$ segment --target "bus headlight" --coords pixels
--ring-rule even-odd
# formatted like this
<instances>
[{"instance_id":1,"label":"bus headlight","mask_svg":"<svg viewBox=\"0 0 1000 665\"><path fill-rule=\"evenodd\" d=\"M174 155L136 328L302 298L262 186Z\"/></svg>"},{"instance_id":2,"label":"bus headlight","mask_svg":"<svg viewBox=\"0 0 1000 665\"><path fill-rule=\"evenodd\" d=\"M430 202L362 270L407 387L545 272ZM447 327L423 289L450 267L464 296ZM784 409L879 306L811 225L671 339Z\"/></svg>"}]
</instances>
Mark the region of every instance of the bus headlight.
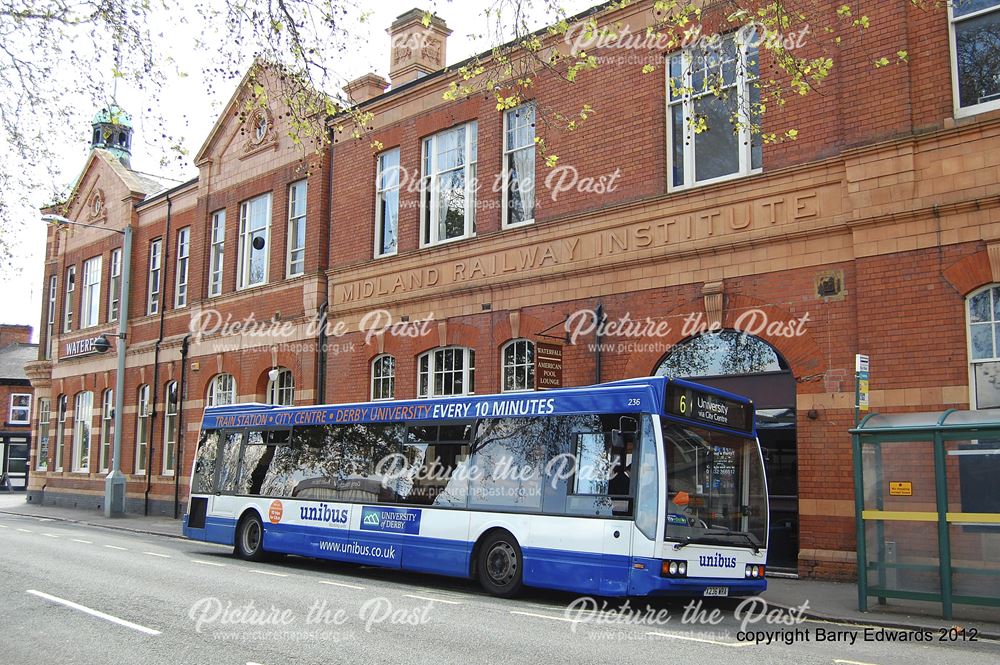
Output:
<instances>
[{"instance_id":1,"label":"bus headlight","mask_svg":"<svg viewBox=\"0 0 1000 665\"><path fill-rule=\"evenodd\" d=\"M687 569L687 562L683 560L663 560L661 567L661 575L667 577L686 577Z\"/></svg>"},{"instance_id":2,"label":"bus headlight","mask_svg":"<svg viewBox=\"0 0 1000 665\"><path fill-rule=\"evenodd\" d=\"M754 564L747 564L745 568L745 577L749 579L760 579L765 577L765 566Z\"/></svg>"}]
</instances>

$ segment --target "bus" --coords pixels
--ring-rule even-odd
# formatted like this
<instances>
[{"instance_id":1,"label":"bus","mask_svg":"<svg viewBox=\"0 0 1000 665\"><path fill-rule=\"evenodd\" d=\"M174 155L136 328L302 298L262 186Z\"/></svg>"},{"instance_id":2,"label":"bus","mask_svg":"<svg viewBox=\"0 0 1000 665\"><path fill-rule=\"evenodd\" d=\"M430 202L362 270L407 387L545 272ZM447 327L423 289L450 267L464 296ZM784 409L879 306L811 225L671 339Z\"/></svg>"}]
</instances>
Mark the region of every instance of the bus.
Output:
<instances>
[{"instance_id":1,"label":"bus","mask_svg":"<svg viewBox=\"0 0 1000 665\"><path fill-rule=\"evenodd\" d=\"M332 405L284 407L251 403L206 408L192 472L188 508L182 528L187 538L233 546L235 555L248 561L289 554L476 579L491 594L509 598L527 586L611 597L664 595L745 596L764 591L768 517L767 490L752 401L715 389L667 377L646 377L582 387L490 395Z\"/></svg>"}]
</instances>

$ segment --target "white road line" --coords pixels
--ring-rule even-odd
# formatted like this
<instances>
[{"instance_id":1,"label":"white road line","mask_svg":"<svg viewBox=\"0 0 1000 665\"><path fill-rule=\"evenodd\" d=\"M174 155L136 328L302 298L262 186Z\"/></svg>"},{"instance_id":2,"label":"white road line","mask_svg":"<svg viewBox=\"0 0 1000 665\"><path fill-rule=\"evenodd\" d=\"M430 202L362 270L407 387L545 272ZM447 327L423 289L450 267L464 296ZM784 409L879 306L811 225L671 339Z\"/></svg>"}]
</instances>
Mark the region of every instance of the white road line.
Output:
<instances>
[{"instance_id":1,"label":"white road line","mask_svg":"<svg viewBox=\"0 0 1000 665\"><path fill-rule=\"evenodd\" d=\"M431 597L417 595L405 594L404 593L404 597L435 602L445 603L447 604L458 605L462 604L461 602Z\"/></svg>"},{"instance_id":2,"label":"white road line","mask_svg":"<svg viewBox=\"0 0 1000 665\"><path fill-rule=\"evenodd\" d=\"M137 624L128 621L70 601L35 590L30 589L25 592L50 601L113 623L132 629L145 634L154 636L161 634L160 631Z\"/></svg>"},{"instance_id":3,"label":"white road line","mask_svg":"<svg viewBox=\"0 0 1000 665\"><path fill-rule=\"evenodd\" d=\"M111 545L104 545L104 547L117 550L126 551L127 551L127 548Z\"/></svg>"},{"instance_id":4,"label":"white road line","mask_svg":"<svg viewBox=\"0 0 1000 665\"><path fill-rule=\"evenodd\" d=\"M574 619L570 619L563 617L558 617L549 615L533 613L530 612L516 611L511 610L510 614L527 616L532 617L554 620L573 623L579 622L581 620Z\"/></svg>"},{"instance_id":5,"label":"white road line","mask_svg":"<svg viewBox=\"0 0 1000 665\"><path fill-rule=\"evenodd\" d=\"M875 664L862 662L860 661L848 660L838 659L834 659L833 662L838 664L847 665L877 665Z\"/></svg>"},{"instance_id":6,"label":"white road line","mask_svg":"<svg viewBox=\"0 0 1000 665\"><path fill-rule=\"evenodd\" d=\"M267 571L252 569L250 569L249 572L257 574L267 575L271 576L282 577L286 577L289 575L282 573L278 573Z\"/></svg>"},{"instance_id":7,"label":"white road line","mask_svg":"<svg viewBox=\"0 0 1000 665\"><path fill-rule=\"evenodd\" d=\"M57 534L43 533L44 536L52 538L58 538L61 536L55 535Z\"/></svg>"},{"instance_id":8,"label":"white road line","mask_svg":"<svg viewBox=\"0 0 1000 665\"><path fill-rule=\"evenodd\" d=\"M22 532L28 533L32 533L32 531L28 529L21 528L17 528L16 530Z\"/></svg>"},{"instance_id":9,"label":"white road line","mask_svg":"<svg viewBox=\"0 0 1000 665\"><path fill-rule=\"evenodd\" d=\"M10 528L6 525L0 524L0 528Z\"/></svg>"},{"instance_id":10,"label":"white road line","mask_svg":"<svg viewBox=\"0 0 1000 665\"><path fill-rule=\"evenodd\" d=\"M86 544L93 544L92 541L85 540L81 539L79 539L73 538L75 539L70 539L74 542L76 542Z\"/></svg>"},{"instance_id":11,"label":"white road line","mask_svg":"<svg viewBox=\"0 0 1000 665\"><path fill-rule=\"evenodd\" d=\"M726 642L704 638L700 638L692 636L657 632L647 632L646 635L665 637L675 639L711 644L733 648L744 647L753 645L753 642Z\"/></svg>"},{"instance_id":12,"label":"white road line","mask_svg":"<svg viewBox=\"0 0 1000 665\"><path fill-rule=\"evenodd\" d=\"M196 564L214 566L220 567L224 567L226 564L215 562L196 560L192 559L191 562Z\"/></svg>"},{"instance_id":13,"label":"white road line","mask_svg":"<svg viewBox=\"0 0 1000 665\"><path fill-rule=\"evenodd\" d=\"M153 552L145 551L141 553L148 555L163 558L173 558L169 555L167 555Z\"/></svg>"},{"instance_id":14,"label":"white road line","mask_svg":"<svg viewBox=\"0 0 1000 665\"><path fill-rule=\"evenodd\" d=\"M365 587L349 584L337 582L323 580L319 580L319 583L333 586L349 588L359 590L364 590Z\"/></svg>"}]
</instances>

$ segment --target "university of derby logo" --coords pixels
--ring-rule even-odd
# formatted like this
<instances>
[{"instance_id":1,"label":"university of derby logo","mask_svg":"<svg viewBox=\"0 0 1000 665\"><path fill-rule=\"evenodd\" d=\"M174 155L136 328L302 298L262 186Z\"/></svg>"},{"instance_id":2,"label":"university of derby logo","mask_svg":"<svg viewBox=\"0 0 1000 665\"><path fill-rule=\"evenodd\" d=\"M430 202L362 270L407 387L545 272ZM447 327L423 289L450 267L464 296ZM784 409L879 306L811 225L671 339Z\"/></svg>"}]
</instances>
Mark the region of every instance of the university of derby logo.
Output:
<instances>
[{"instance_id":1,"label":"university of derby logo","mask_svg":"<svg viewBox=\"0 0 1000 665\"><path fill-rule=\"evenodd\" d=\"M363 517L363 524L376 527L380 526L380 517L378 512L374 511L366 511Z\"/></svg>"},{"instance_id":2,"label":"university of derby logo","mask_svg":"<svg viewBox=\"0 0 1000 665\"><path fill-rule=\"evenodd\" d=\"M270 505L268 513L268 518L271 523L276 524L280 522L283 514L283 504L278 500L274 500Z\"/></svg>"}]
</instances>

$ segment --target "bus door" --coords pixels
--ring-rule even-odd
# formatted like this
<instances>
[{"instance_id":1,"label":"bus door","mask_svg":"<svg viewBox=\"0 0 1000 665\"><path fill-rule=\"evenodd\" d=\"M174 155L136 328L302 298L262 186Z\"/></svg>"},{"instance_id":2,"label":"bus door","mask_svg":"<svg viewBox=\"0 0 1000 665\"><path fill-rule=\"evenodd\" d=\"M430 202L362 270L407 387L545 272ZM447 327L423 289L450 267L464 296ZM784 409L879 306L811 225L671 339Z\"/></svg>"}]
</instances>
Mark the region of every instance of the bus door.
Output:
<instances>
[{"instance_id":1,"label":"bus door","mask_svg":"<svg viewBox=\"0 0 1000 665\"><path fill-rule=\"evenodd\" d=\"M631 567L632 543L634 527L633 519L635 507L635 458L638 421L628 416L620 418L619 427L605 434L607 450L611 457L611 476L608 483L608 492L612 518L629 518L605 520L602 552L602 573L599 593L611 595L623 595L627 593Z\"/></svg>"},{"instance_id":2,"label":"bus door","mask_svg":"<svg viewBox=\"0 0 1000 665\"><path fill-rule=\"evenodd\" d=\"M239 497L235 496L237 479L240 463L243 432L236 430L221 430L217 452L217 457L215 466L214 495L209 498L208 513L214 517L235 520L240 501Z\"/></svg>"}]
</instances>

